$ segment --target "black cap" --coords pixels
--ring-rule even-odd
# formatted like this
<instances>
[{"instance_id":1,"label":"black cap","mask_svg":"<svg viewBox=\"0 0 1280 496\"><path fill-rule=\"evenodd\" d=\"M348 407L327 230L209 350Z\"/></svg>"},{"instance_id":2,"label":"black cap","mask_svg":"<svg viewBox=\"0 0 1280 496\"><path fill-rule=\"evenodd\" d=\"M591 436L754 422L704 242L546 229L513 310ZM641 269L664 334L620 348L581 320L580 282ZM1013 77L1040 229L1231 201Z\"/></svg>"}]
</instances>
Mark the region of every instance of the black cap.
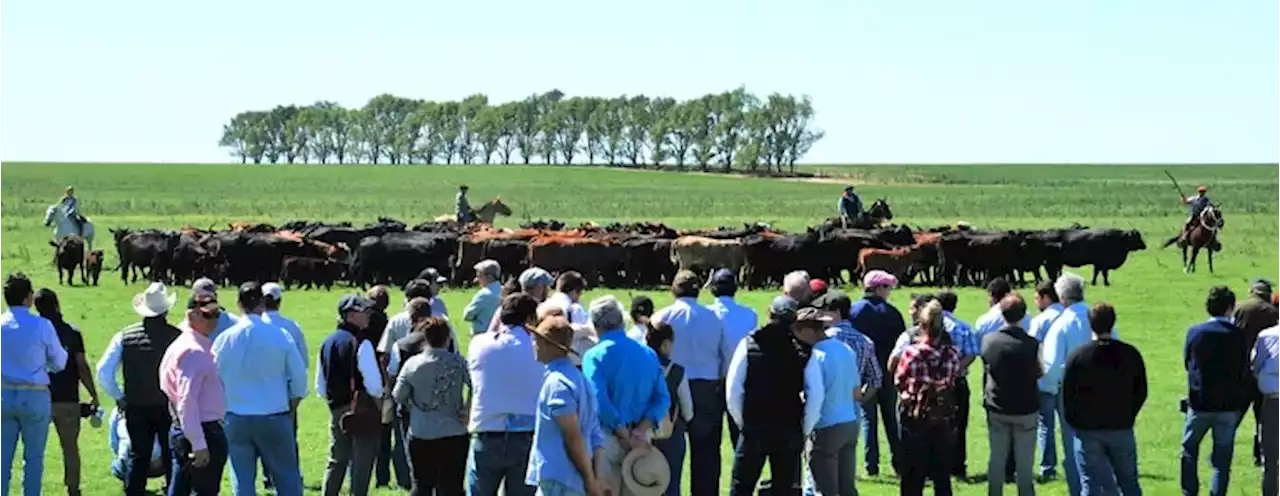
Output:
<instances>
[{"instance_id":1,"label":"black cap","mask_svg":"<svg viewBox=\"0 0 1280 496\"><path fill-rule=\"evenodd\" d=\"M214 304L218 303L218 299L216 293L207 291L195 291L188 300L187 309L194 309L207 306L212 303Z\"/></svg>"},{"instance_id":2,"label":"black cap","mask_svg":"<svg viewBox=\"0 0 1280 496\"><path fill-rule=\"evenodd\" d=\"M645 295L638 295L632 299L630 312L633 314L651 315L655 310L655 306L651 298Z\"/></svg>"}]
</instances>

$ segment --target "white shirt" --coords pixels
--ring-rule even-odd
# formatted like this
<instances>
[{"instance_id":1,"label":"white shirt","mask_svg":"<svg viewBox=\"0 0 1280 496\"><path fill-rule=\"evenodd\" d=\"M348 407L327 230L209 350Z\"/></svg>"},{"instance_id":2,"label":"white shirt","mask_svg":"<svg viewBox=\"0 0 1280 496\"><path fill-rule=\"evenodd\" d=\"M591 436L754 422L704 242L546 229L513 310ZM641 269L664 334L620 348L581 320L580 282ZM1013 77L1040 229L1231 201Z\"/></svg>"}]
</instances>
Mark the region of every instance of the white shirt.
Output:
<instances>
[{"instance_id":1,"label":"white shirt","mask_svg":"<svg viewBox=\"0 0 1280 496\"><path fill-rule=\"evenodd\" d=\"M357 368L362 377L365 390L371 397L377 398L383 396L382 374L378 367L376 355L370 340L361 340L357 350ZM316 366L315 385L317 396L324 399L327 388L327 379L324 374L324 367ZM316 363L321 364L319 353Z\"/></svg>"},{"instance_id":2,"label":"white shirt","mask_svg":"<svg viewBox=\"0 0 1280 496\"><path fill-rule=\"evenodd\" d=\"M468 350L468 366L472 383L472 405L469 428L470 432L533 432L538 406L538 399L546 368L543 364L536 360L531 335L522 327L511 328L504 326L496 332L486 332L473 337Z\"/></svg>"},{"instance_id":3,"label":"white shirt","mask_svg":"<svg viewBox=\"0 0 1280 496\"><path fill-rule=\"evenodd\" d=\"M1060 389L1067 359L1073 351L1092 341L1093 336L1089 321L1087 303L1077 302L1064 309L1062 313L1049 327L1041 349L1041 358L1044 374L1041 387L1043 391L1056 394Z\"/></svg>"},{"instance_id":4,"label":"white shirt","mask_svg":"<svg viewBox=\"0 0 1280 496\"><path fill-rule=\"evenodd\" d=\"M751 332L758 328L758 317L756 312L752 309L736 302L732 296L720 296L715 298L717 300L706 306L721 320L724 331L724 355L731 357L737 348L738 344Z\"/></svg>"},{"instance_id":5,"label":"white shirt","mask_svg":"<svg viewBox=\"0 0 1280 496\"><path fill-rule=\"evenodd\" d=\"M556 292L549 297L542 305L561 309L564 314L571 324L582 326L589 325L589 319L587 313L579 303L571 301L570 297L566 293Z\"/></svg>"},{"instance_id":6,"label":"white shirt","mask_svg":"<svg viewBox=\"0 0 1280 496\"><path fill-rule=\"evenodd\" d=\"M382 335L377 345L377 351L381 353L391 353L396 342L408 336L412 329L412 320L406 304L406 308L402 311L390 317ZM451 338L455 344L455 349L459 348L460 343L457 338L456 332L451 324L450 328ZM447 315L438 312L433 304L431 317L442 318L448 321Z\"/></svg>"},{"instance_id":7,"label":"white shirt","mask_svg":"<svg viewBox=\"0 0 1280 496\"><path fill-rule=\"evenodd\" d=\"M1026 329L1029 335L1043 343L1050 325L1055 318L1063 312L1064 308L1060 303L1053 303L1047 307L1034 317L1031 320L1030 326Z\"/></svg>"},{"instance_id":8,"label":"white shirt","mask_svg":"<svg viewBox=\"0 0 1280 496\"><path fill-rule=\"evenodd\" d=\"M266 311L263 315L262 320L267 323L275 325L286 331L293 340L303 360L304 366L309 366L309 355L304 333L299 325L293 320L283 316L277 311Z\"/></svg>"},{"instance_id":9,"label":"white shirt","mask_svg":"<svg viewBox=\"0 0 1280 496\"><path fill-rule=\"evenodd\" d=\"M739 426L743 425L743 404L745 397L745 382L748 371L746 342L739 344L730 361L727 379L728 385L726 395L728 410L733 419ZM825 393L821 367L817 360L809 359L804 370L804 389L805 399L803 423L803 433L806 437L811 433L819 420Z\"/></svg>"}]
</instances>

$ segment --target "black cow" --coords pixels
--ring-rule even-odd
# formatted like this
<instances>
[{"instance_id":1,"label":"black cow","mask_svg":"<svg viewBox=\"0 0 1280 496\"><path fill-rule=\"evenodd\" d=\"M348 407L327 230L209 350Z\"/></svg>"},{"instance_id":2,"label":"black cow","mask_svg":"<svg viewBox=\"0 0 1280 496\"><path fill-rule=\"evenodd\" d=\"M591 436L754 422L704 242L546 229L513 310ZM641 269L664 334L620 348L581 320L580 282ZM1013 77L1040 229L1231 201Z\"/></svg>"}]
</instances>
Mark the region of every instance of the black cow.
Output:
<instances>
[{"instance_id":1,"label":"black cow","mask_svg":"<svg viewBox=\"0 0 1280 496\"><path fill-rule=\"evenodd\" d=\"M401 287L427 267L434 267L443 275L451 274L451 262L456 252L459 239L457 235L408 231L397 233L388 233L378 237L367 237L361 240L356 250L350 273L353 282L363 287L376 283L390 283Z\"/></svg>"},{"instance_id":2,"label":"black cow","mask_svg":"<svg viewBox=\"0 0 1280 496\"><path fill-rule=\"evenodd\" d=\"M624 240L621 244L624 255L624 266L623 271L626 282L633 287L657 287L669 283L677 269L671 260L670 253L672 240L646 237L639 237Z\"/></svg>"},{"instance_id":3,"label":"black cow","mask_svg":"<svg viewBox=\"0 0 1280 496\"><path fill-rule=\"evenodd\" d=\"M78 236L67 236L56 242L50 240L49 244L55 248L54 261L59 274L59 284L63 284L65 270L65 283L74 286L74 277L77 266L80 270L80 277L83 283L87 285L88 281L86 277L84 262L85 254L85 244L83 239Z\"/></svg>"},{"instance_id":4,"label":"black cow","mask_svg":"<svg viewBox=\"0 0 1280 496\"><path fill-rule=\"evenodd\" d=\"M1093 272L1091 284L1095 285L1099 272L1103 276L1104 284L1109 286L1109 271L1122 267L1130 252L1145 250L1146 245L1139 230L1101 229L1069 230L1063 233L1060 246L1055 253L1051 253L1046 268L1051 277L1057 277L1063 266L1074 267L1093 265Z\"/></svg>"},{"instance_id":5,"label":"black cow","mask_svg":"<svg viewBox=\"0 0 1280 496\"><path fill-rule=\"evenodd\" d=\"M311 257L298 257L290 256L283 259L280 279L287 289L291 289L295 284L307 290L316 287L323 287L327 290L331 290L335 282L342 277L342 266L339 262L323 258Z\"/></svg>"},{"instance_id":6,"label":"black cow","mask_svg":"<svg viewBox=\"0 0 1280 496\"><path fill-rule=\"evenodd\" d=\"M154 230L138 231L131 231L121 230L112 233L116 236L120 275L123 283L127 284L137 281L140 271L145 278L155 280L163 279L168 269L168 259L170 255L170 244L173 234Z\"/></svg>"}]
</instances>

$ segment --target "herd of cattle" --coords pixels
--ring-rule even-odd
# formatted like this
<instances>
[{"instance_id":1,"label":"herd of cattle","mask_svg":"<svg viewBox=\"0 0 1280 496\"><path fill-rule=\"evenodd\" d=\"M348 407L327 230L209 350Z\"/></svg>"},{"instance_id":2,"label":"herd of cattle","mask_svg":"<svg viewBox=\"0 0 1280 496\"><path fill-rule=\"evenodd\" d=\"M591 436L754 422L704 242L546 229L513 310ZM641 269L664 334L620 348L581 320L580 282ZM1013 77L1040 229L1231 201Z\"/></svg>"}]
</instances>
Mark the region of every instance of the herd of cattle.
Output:
<instances>
[{"instance_id":1,"label":"herd of cattle","mask_svg":"<svg viewBox=\"0 0 1280 496\"><path fill-rule=\"evenodd\" d=\"M866 229L846 229L831 221L791 234L760 224L701 230L677 230L658 223L566 226L556 221L527 222L518 229L494 229L488 225L428 222L410 228L403 222L384 218L364 226L297 221L279 225L234 223L224 230L185 228L176 231L111 229L118 255L120 277L127 284L141 278L181 285L202 276L233 285L252 280L278 280L288 286L332 288L339 281L362 287L378 283L403 284L432 268L458 286L472 283L474 264L486 258L499 262L505 274L515 274L532 265L554 272L578 270L590 284L616 288L661 286L667 284L679 268L703 273L723 267L740 271L745 286L755 288L779 285L787 272L801 269L837 284L873 269L889 270L902 281L936 285L972 285L999 276L1025 283L1028 272L1038 281L1042 276L1055 277L1063 267L1094 266L1093 283L1100 273L1109 286L1109 271L1121 267L1130 252L1146 248L1137 230L1091 229L1076 225L1067 228L1042 230L982 230L948 227L913 230L903 225ZM59 242L55 258L60 269L75 262L82 250L74 237Z\"/></svg>"}]
</instances>

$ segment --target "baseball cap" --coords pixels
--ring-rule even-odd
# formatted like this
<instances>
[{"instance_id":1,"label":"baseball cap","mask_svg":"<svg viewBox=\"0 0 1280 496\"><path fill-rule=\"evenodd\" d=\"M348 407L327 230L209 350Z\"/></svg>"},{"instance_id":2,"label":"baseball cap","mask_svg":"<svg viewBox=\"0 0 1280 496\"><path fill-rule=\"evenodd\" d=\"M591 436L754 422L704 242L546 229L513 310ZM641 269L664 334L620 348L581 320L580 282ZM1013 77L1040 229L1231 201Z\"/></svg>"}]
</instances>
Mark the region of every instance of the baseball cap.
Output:
<instances>
[{"instance_id":1,"label":"baseball cap","mask_svg":"<svg viewBox=\"0 0 1280 496\"><path fill-rule=\"evenodd\" d=\"M187 303L187 309L194 310L198 309L204 311L209 311L220 308L218 302L216 293L207 291L197 291L192 294Z\"/></svg>"},{"instance_id":2,"label":"baseball cap","mask_svg":"<svg viewBox=\"0 0 1280 496\"><path fill-rule=\"evenodd\" d=\"M831 290L814 300L813 306L824 310L836 312L842 314L846 314L851 310L852 304L851 300L847 294L839 290Z\"/></svg>"},{"instance_id":3,"label":"baseball cap","mask_svg":"<svg viewBox=\"0 0 1280 496\"><path fill-rule=\"evenodd\" d=\"M215 282L211 279L206 277L203 277L196 280L193 284L191 288L194 291L199 291L216 292L217 286Z\"/></svg>"},{"instance_id":4,"label":"baseball cap","mask_svg":"<svg viewBox=\"0 0 1280 496\"><path fill-rule=\"evenodd\" d=\"M820 294L826 291L828 287L826 282L821 279L811 279L809 283L811 291L816 294Z\"/></svg>"},{"instance_id":5,"label":"baseball cap","mask_svg":"<svg viewBox=\"0 0 1280 496\"><path fill-rule=\"evenodd\" d=\"M795 323L827 324L835 320L825 311L810 307L806 307L798 310L795 315Z\"/></svg>"},{"instance_id":6,"label":"baseball cap","mask_svg":"<svg viewBox=\"0 0 1280 496\"><path fill-rule=\"evenodd\" d=\"M799 306L798 301L788 296L777 296L772 300L769 310L769 315L776 320L788 322L795 320Z\"/></svg>"},{"instance_id":7,"label":"baseball cap","mask_svg":"<svg viewBox=\"0 0 1280 496\"><path fill-rule=\"evenodd\" d=\"M538 285L542 285L549 286L553 284L554 280L550 274L545 270L539 267L531 267L520 274L518 281L521 287L526 289Z\"/></svg>"},{"instance_id":8,"label":"baseball cap","mask_svg":"<svg viewBox=\"0 0 1280 496\"><path fill-rule=\"evenodd\" d=\"M373 308L373 301L363 296L356 294L346 294L339 299L337 310L340 315L350 312L366 312Z\"/></svg>"},{"instance_id":9,"label":"baseball cap","mask_svg":"<svg viewBox=\"0 0 1280 496\"><path fill-rule=\"evenodd\" d=\"M272 282L262 285L262 294L266 297L276 301L281 300L283 291L283 289L279 284Z\"/></svg>"}]
</instances>

